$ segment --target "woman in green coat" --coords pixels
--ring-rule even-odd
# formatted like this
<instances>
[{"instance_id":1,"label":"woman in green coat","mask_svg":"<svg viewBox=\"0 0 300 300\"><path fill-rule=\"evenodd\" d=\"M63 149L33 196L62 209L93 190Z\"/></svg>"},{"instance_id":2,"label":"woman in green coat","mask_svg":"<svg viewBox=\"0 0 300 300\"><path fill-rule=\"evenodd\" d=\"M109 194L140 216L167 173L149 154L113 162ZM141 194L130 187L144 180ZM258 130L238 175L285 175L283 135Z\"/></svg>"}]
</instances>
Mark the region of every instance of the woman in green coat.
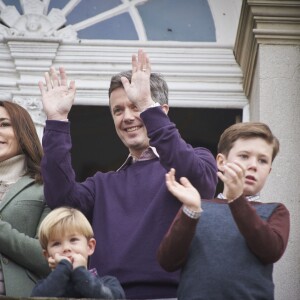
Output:
<instances>
[{"instance_id":1,"label":"woman in green coat","mask_svg":"<svg viewBox=\"0 0 300 300\"><path fill-rule=\"evenodd\" d=\"M42 250L36 236L39 224L49 211L44 201L42 179L40 169L40 163L42 156L42 148L33 122L28 112L20 106L14 103L6 101L0 101L0 296L3 295L13 297L29 297L36 280L47 275L50 270L42 254Z\"/></svg>"}]
</instances>

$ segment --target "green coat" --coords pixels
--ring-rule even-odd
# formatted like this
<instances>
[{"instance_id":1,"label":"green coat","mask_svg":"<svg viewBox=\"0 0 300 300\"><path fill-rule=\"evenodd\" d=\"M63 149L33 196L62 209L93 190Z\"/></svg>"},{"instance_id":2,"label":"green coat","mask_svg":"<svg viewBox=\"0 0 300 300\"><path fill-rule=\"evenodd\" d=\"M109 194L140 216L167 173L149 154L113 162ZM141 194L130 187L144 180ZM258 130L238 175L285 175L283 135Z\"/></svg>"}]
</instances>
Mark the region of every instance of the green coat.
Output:
<instances>
[{"instance_id":1,"label":"green coat","mask_svg":"<svg viewBox=\"0 0 300 300\"><path fill-rule=\"evenodd\" d=\"M35 183L33 179L29 178L28 176L24 176L15 183L9 190L0 203L0 260L5 284L6 296L17 297L29 297L37 279L46 276L50 271L46 260L42 253L42 249L36 236L39 224L44 217L48 214L50 210L46 205L44 201L43 186Z\"/></svg>"}]
</instances>

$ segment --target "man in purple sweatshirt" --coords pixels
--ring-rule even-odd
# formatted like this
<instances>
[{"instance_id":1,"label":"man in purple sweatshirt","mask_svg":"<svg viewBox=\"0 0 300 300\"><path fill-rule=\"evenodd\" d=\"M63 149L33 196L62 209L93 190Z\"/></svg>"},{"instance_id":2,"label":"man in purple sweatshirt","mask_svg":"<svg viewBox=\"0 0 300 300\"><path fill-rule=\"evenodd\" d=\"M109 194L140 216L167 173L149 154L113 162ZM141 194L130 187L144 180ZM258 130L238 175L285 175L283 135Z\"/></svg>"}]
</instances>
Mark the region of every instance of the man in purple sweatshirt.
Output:
<instances>
[{"instance_id":1,"label":"man in purple sweatshirt","mask_svg":"<svg viewBox=\"0 0 300 300\"><path fill-rule=\"evenodd\" d=\"M144 299L175 298L179 278L178 273L169 274L160 267L156 259L156 253L161 240L181 205L168 191L165 184L165 173L171 168L175 167L178 177L186 176L206 199L214 196L217 180L215 159L209 150L200 147L194 148L182 139L175 125L168 117L168 86L159 74L152 73L149 58L143 50L139 50L137 55L132 55L132 71L120 73L112 77L109 92L109 104L117 134L129 151L129 155L126 161L118 170L105 173L99 172L82 182L76 182L74 171L71 164L71 150L70 125L68 121L68 115L75 97L75 81L68 83L64 68L59 68L59 76L53 67L45 76L45 83L38 82L47 119L43 138L44 156L42 162L42 169L45 195L48 205L52 208L66 205L80 209L89 219L93 227L98 246L90 261L90 268L96 268L100 276L105 275L115 276L120 280L128 299Z\"/></svg>"}]
</instances>

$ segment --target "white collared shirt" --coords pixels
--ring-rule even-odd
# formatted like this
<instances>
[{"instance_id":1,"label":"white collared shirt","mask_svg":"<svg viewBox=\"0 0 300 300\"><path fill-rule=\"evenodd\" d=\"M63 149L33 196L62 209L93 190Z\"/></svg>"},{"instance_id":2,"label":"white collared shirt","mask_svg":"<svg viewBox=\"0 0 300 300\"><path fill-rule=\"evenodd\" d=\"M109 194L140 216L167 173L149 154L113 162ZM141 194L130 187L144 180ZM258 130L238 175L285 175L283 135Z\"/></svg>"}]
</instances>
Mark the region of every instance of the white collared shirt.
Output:
<instances>
[{"instance_id":1,"label":"white collared shirt","mask_svg":"<svg viewBox=\"0 0 300 300\"><path fill-rule=\"evenodd\" d=\"M139 161L143 161L150 160L155 158L159 158L159 155L155 147L149 146L148 148L144 150L139 158L137 158L129 154L125 161L117 171L118 171L124 168L127 164L131 164L135 163Z\"/></svg>"}]
</instances>

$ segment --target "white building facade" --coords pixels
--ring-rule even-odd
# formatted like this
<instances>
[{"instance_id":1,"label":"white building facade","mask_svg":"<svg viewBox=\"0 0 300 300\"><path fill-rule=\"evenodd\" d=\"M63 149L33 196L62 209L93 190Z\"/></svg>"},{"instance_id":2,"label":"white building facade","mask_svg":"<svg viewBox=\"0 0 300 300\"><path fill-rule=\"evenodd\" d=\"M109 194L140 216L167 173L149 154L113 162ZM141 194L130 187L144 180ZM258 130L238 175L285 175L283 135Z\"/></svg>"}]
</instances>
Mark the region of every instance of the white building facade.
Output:
<instances>
[{"instance_id":1,"label":"white building facade","mask_svg":"<svg viewBox=\"0 0 300 300\"><path fill-rule=\"evenodd\" d=\"M110 7L99 7L100 0L63 0L59 1L43 0L0 0L0 100L11 100L27 108L35 123L41 138L46 117L42 111L41 99L37 83L50 66L64 66L70 78L76 80L77 90L75 105L108 106L107 92L110 78L113 74L130 68L130 56L142 47L149 54L153 67L153 71L162 73L167 81L170 89L170 106L180 108L241 109L243 121L261 121L267 123L281 142L281 150L275 161L272 172L262 196L266 199L285 203L291 214L291 229L289 245L283 257L275 266L274 276L276 300L291 300L300 299L300 192L297 188L300 181L300 160L296 159L300 148L300 135L297 131L300 126L300 1L272 0L224 0L190 1L190 20L184 24L175 14L184 8L179 5L189 6L189 1L173 1L180 9L176 12L168 8L169 1L141 0L111 0ZM109 28L115 39L108 37L105 28ZM204 14L195 17L193 7ZM95 11L94 15L83 15L85 11ZM163 11L164 18L159 19L159 11ZM173 23L167 24L168 14ZM181 30L179 25L186 30L176 35ZM119 17L118 26L113 22ZM131 27L125 27L129 19Z\"/></svg>"}]
</instances>

